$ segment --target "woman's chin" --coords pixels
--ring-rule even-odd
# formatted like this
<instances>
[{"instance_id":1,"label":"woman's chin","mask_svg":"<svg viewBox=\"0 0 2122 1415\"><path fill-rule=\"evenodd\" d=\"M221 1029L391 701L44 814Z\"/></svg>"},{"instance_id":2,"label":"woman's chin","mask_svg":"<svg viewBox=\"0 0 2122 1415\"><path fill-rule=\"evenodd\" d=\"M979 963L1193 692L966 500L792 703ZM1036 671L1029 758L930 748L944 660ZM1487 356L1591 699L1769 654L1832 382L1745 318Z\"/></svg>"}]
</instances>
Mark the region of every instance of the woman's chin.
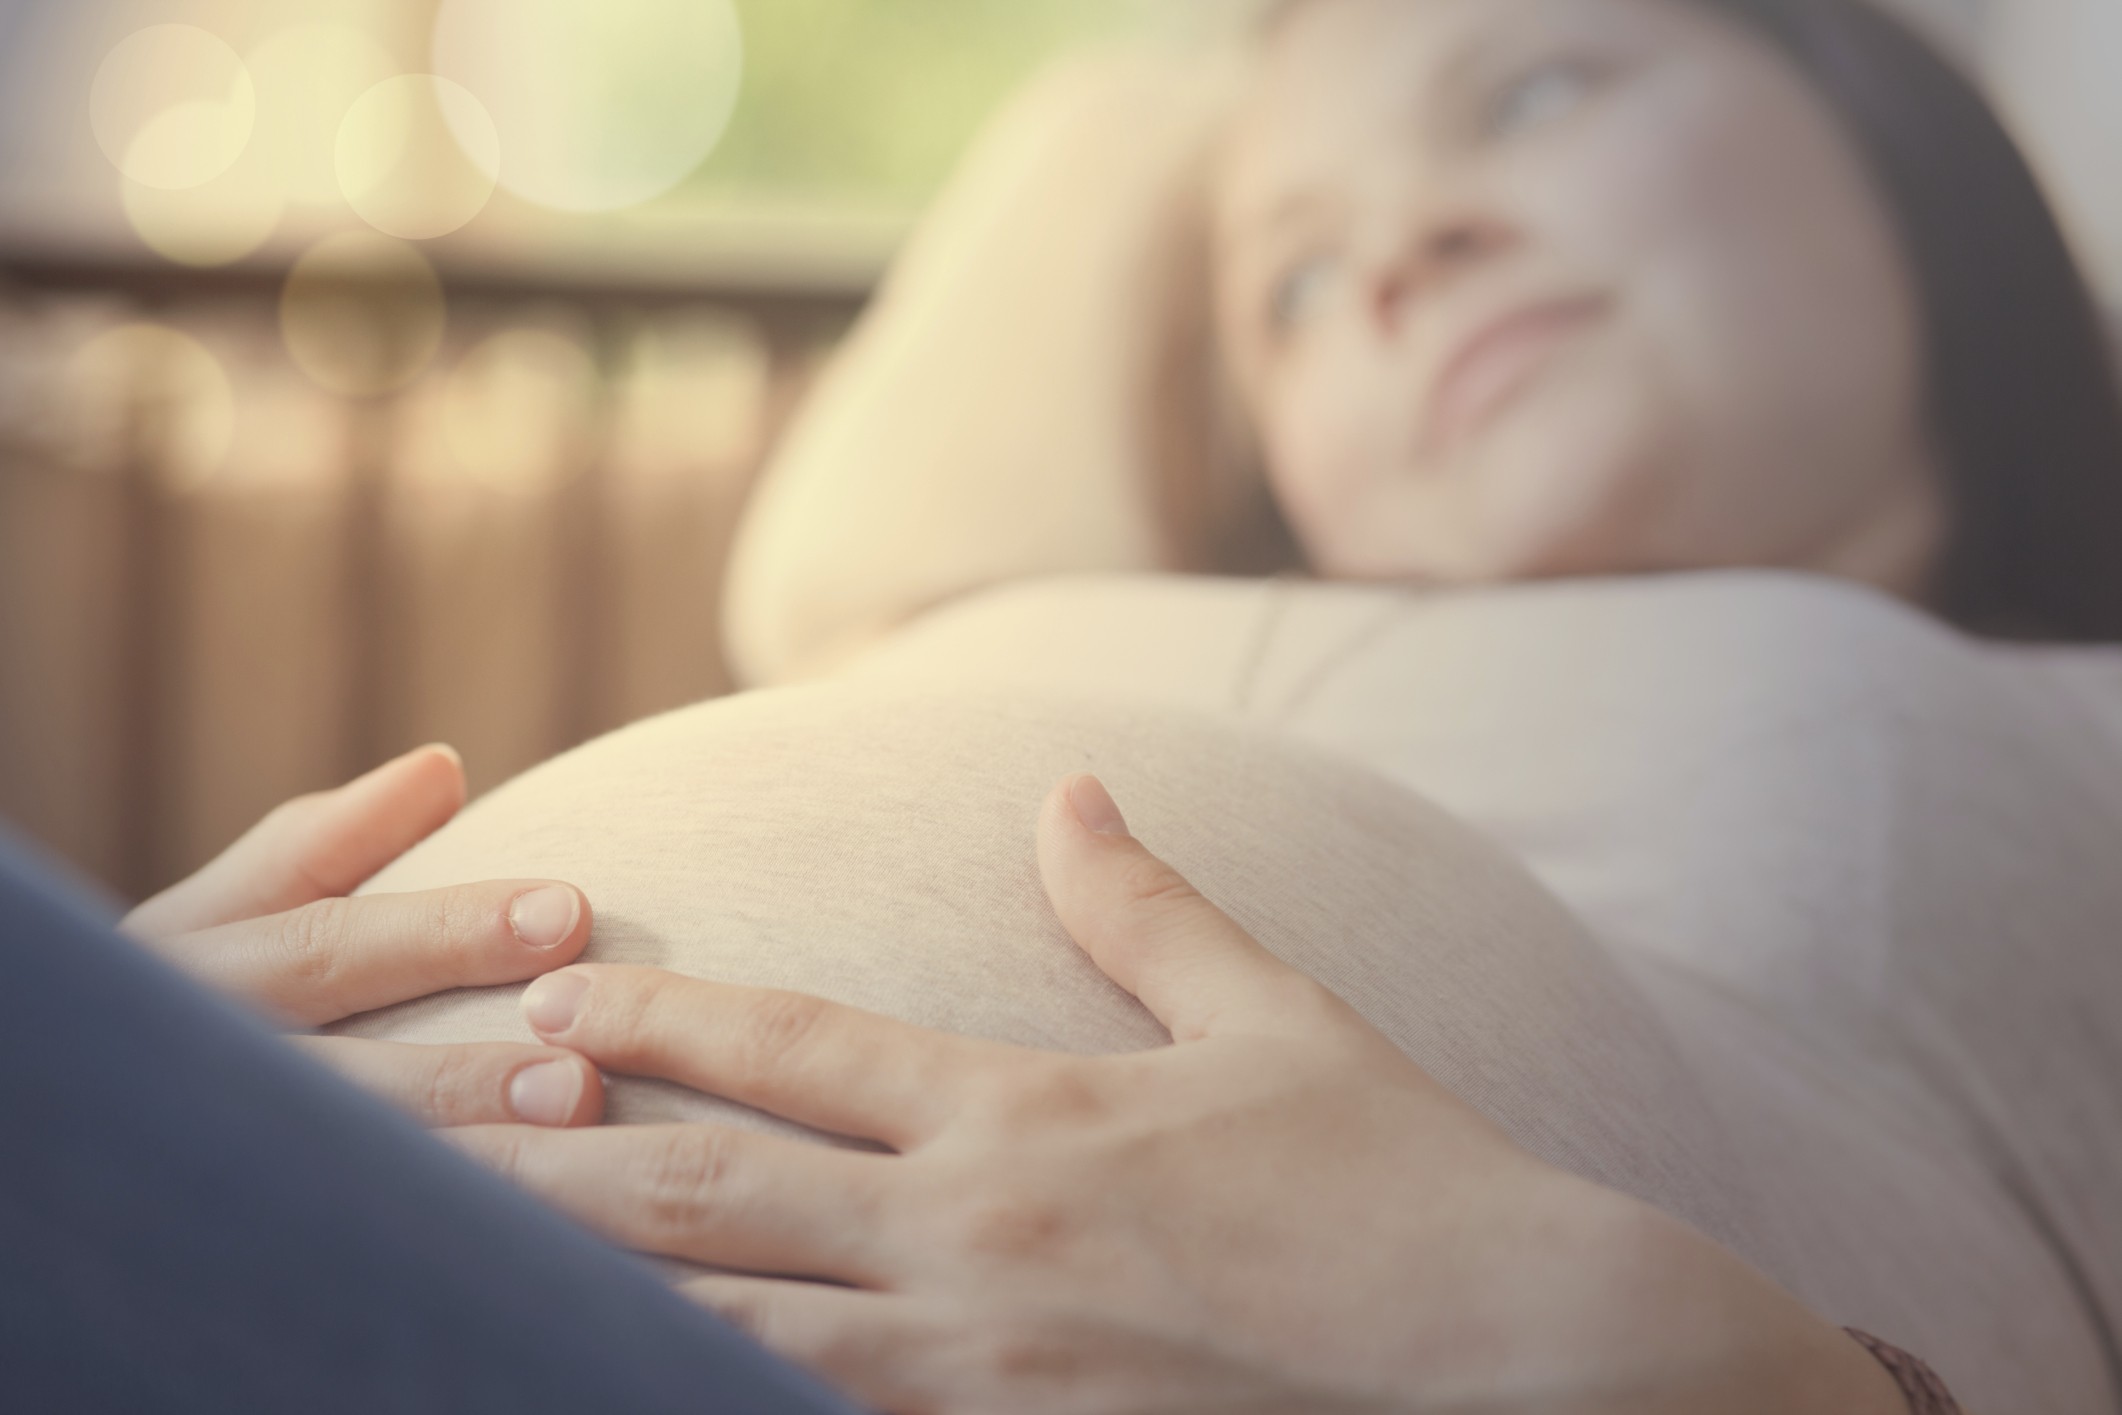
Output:
<instances>
[{"instance_id":1,"label":"woman's chin","mask_svg":"<svg viewBox=\"0 0 2122 1415\"><path fill-rule=\"evenodd\" d=\"M1555 408L1537 423L1501 426L1452 479L1439 487L1464 503L1452 517L1463 529L1458 559L1465 579L1492 582L1633 573L1642 567L1671 497L1670 458L1653 453L1657 440L1641 435L1640 425L1610 406L1603 409Z\"/></svg>"}]
</instances>

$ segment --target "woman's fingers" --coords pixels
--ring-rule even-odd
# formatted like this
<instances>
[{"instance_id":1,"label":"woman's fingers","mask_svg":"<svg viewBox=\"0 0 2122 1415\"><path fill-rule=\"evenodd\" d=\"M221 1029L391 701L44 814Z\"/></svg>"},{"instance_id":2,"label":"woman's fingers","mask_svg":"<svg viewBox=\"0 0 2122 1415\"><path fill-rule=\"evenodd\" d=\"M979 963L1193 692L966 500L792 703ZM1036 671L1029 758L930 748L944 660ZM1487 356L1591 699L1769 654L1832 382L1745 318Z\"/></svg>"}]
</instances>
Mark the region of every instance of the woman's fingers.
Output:
<instances>
[{"instance_id":1,"label":"woman's fingers","mask_svg":"<svg viewBox=\"0 0 2122 1415\"><path fill-rule=\"evenodd\" d=\"M1060 782L1046 800L1039 823L1038 854L1047 892L1064 926L1101 969L1148 1007L1180 1043L1227 1031L1280 1032L1317 1020L1323 1009L1342 1010L1324 988L1277 959L1170 867L1132 837L1113 799L1095 777L1079 775Z\"/></svg>"},{"instance_id":2,"label":"woman's fingers","mask_svg":"<svg viewBox=\"0 0 2122 1415\"><path fill-rule=\"evenodd\" d=\"M586 898L574 887L549 881L490 882L425 893L324 899L289 912L186 934L156 945L196 976L300 1025L311 1026L445 990L517 982L565 965L579 955L590 936L591 914Z\"/></svg>"},{"instance_id":3,"label":"woman's fingers","mask_svg":"<svg viewBox=\"0 0 2122 1415\"><path fill-rule=\"evenodd\" d=\"M140 906L125 920L124 928L137 937L158 939L297 908L317 900L349 893L442 825L462 808L466 791L462 761L446 746L428 746L407 754L335 790L298 798L279 807L204 869Z\"/></svg>"},{"instance_id":4,"label":"woman's fingers","mask_svg":"<svg viewBox=\"0 0 2122 1415\"><path fill-rule=\"evenodd\" d=\"M935 1135L956 1111L968 1085L1022 1055L1009 1047L941 1034L804 995L710 983L646 968L589 965L542 978L524 994L524 1016L541 1039L581 1051L607 1070L666 1079L818 1129L908 1149Z\"/></svg>"},{"instance_id":5,"label":"woman's fingers","mask_svg":"<svg viewBox=\"0 0 2122 1415\"><path fill-rule=\"evenodd\" d=\"M480 1126L450 1132L449 1139L490 1167L626 1248L709 1266L871 1285L884 1281L881 1253L893 1238L878 1216L878 1197L887 1181L886 1157L711 1125L683 1124L560 1130Z\"/></svg>"},{"instance_id":6,"label":"woman's fingers","mask_svg":"<svg viewBox=\"0 0 2122 1415\"><path fill-rule=\"evenodd\" d=\"M592 1125L602 1116L603 1082L594 1066L579 1055L559 1049L517 1044L415 1045L350 1038L303 1036L292 1039L298 1046L357 1085L396 1104L432 1128L516 1124L562 1128Z\"/></svg>"}]
</instances>

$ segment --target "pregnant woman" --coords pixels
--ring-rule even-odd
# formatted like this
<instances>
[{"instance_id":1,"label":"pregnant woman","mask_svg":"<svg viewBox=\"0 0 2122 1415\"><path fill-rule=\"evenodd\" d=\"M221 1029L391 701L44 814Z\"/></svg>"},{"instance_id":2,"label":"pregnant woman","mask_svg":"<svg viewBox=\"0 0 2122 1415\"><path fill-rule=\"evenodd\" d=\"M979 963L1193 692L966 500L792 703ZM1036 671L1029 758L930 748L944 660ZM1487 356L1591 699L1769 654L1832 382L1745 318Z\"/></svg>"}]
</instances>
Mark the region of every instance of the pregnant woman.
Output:
<instances>
[{"instance_id":1,"label":"pregnant woman","mask_svg":"<svg viewBox=\"0 0 2122 1415\"><path fill-rule=\"evenodd\" d=\"M372 896L248 925L240 880L299 820L135 919L176 957L255 995L289 986L244 939L293 940L334 992L297 1015L316 1024L444 986L494 984L365 1014L317 1046L443 1121L478 1155L626 1245L681 1261L688 1289L875 1407L895 1411L1377 1409L1890 1411L1919 1381L1838 1330L1854 1326L1926 1356L1973 1407L2112 1412L2122 1296L2122 1118L2108 1082L2122 1050L2116 736L2094 709L2100 660L1979 646L1958 631L2094 643L2122 638L2122 419L2093 308L2031 176L1970 88L1887 19L1825 0L1302 0L1271 18L1219 182L1220 323L1290 528L1322 577L1437 587L1568 576L1644 577L1450 597L1330 584L1286 591L1162 582L1007 592L944 614L835 680L680 712L569 755L478 804L369 882ZM310 813L360 842L317 878L349 888L451 813L455 772L431 754ZM453 946L428 950L397 894L452 887ZM1651 573L1727 567L1803 574L1656 580ZM219 889L211 937L192 904Z\"/></svg>"}]
</instances>

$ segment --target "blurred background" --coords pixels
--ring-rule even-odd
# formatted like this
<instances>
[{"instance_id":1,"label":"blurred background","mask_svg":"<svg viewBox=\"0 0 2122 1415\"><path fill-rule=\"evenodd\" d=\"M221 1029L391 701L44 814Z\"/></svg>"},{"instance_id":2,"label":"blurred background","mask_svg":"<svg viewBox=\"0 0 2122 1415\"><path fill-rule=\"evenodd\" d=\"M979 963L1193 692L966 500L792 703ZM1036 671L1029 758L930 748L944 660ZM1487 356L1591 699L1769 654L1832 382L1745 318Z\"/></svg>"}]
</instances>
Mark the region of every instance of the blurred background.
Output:
<instances>
[{"instance_id":1,"label":"blurred background","mask_svg":"<svg viewBox=\"0 0 2122 1415\"><path fill-rule=\"evenodd\" d=\"M1057 52L1093 42L1197 43L1244 11L1244 0L0 0L0 814L115 891L137 897L191 870L273 804L430 739L457 744L479 790L600 731L731 688L716 639L722 560L751 483L817 367L859 311L902 237L994 106ZM1899 0L1984 68L2062 197L2090 265L2122 290L2122 0Z\"/></svg>"}]
</instances>

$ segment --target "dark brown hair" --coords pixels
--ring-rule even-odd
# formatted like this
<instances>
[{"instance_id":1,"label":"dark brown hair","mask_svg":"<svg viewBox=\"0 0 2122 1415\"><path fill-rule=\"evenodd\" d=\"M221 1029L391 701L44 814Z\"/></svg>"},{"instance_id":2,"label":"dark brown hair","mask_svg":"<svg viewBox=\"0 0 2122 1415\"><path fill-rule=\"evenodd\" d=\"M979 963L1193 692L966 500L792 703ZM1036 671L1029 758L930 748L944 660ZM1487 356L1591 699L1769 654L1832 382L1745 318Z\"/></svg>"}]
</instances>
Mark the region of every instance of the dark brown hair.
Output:
<instances>
[{"instance_id":1,"label":"dark brown hair","mask_svg":"<svg viewBox=\"0 0 2122 1415\"><path fill-rule=\"evenodd\" d=\"M2122 388L2102 314L2032 168L1974 82L1907 24L1867 0L1689 0L1725 14L1773 42L1823 97L1885 197L1918 285L1925 330L1927 414L1951 501L1952 529L1930 596L1940 614L1970 631L2004 637L2086 642L2122 642ZM1271 25L1300 5L1286 2L1270 10Z\"/></svg>"}]
</instances>

